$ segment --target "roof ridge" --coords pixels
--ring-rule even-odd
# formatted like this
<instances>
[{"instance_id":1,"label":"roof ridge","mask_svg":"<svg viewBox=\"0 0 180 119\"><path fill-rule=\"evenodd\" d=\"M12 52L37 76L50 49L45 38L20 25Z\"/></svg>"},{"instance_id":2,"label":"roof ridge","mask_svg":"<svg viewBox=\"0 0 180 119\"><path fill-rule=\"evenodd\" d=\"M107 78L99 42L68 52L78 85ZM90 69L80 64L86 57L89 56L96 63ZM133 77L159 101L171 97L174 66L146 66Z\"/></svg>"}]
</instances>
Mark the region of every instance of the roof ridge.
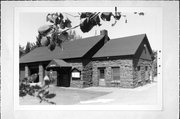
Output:
<instances>
[{"instance_id":1,"label":"roof ridge","mask_svg":"<svg viewBox=\"0 0 180 119\"><path fill-rule=\"evenodd\" d=\"M96 44L102 39L103 39L105 35L99 35L95 36L88 37L81 39L67 42L62 44L62 47L60 46L56 46L54 50L51 53L50 50L49 51L48 46L39 47L34 49L34 52L29 52L29 55L24 55L24 56L20 58L20 63L32 62L39 61L51 60L55 58L65 59L72 58L78 58L82 57L86 53ZM63 47L63 49L61 48Z\"/></svg>"},{"instance_id":2,"label":"roof ridge","mask_svg":"<svg viewBox=\"0 0 180 119\"><path fill-rule=\"evenodd\" d=\"M66 42L64 42L62 43L67 43L72 42L70 43L74 42L77 42L81 40L87 39L90 40L88 39L95 37L104 36L106 35L99 35L95 36L91 36L83 38L81 38L74 40Z\"/></svg>"},{"instance_id":3,"label":"roof ridge","mask_svg":"<svg viewBox=\"0 0 180 119\"><path fill-rule=\"evenodd\" d=\"M115 56L130 55L134 54L140 45L143 40L146 36L146 33L142 34L140 34L129 36L123 37L112 39L103 46L93 57L94 58L98 57Z\"/></svg>"},{"instance_id":4,"label":"roof ridge","mask_svg":"<svg viewBox=\"0 0 180 119\"><path fill-rule=\"evenodd\" d=\"M124 39L125 38L138 36L144 35L145 37L146 33L142 33L144 34L139 34L127 36L125 36L117 38L109 39L111 40Z\"/></svg>"}]
</instances>

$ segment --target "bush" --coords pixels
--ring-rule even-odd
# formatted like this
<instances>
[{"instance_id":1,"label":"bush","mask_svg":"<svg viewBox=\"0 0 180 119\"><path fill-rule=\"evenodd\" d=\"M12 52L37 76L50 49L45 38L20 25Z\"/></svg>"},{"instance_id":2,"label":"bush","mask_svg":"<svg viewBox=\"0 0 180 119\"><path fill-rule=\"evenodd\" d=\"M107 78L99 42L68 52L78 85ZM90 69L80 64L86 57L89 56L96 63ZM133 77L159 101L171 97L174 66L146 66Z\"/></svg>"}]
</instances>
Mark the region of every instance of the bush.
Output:
<instances>
[{"instance_id":1,"label":"bush","mask_svg":"<svg viewBox=\"0 0 180 119\"><path fill-rule=\"evenodd\" d=\"M50 101L46 99L46 97L50 99L51 98L55 97L55 94L50 94L48 88L50 87L46 86L40 87L39 85L31 86L30 85L30 80L29 82L27 78L22 79L24 80L20 80L19 91L19 96L22 97L27 96L25 95L35 96L39 98L40 99L40 103L43 101L45 101L51 104L55 104L55 103Z\"/></svg>"}]
</instances>

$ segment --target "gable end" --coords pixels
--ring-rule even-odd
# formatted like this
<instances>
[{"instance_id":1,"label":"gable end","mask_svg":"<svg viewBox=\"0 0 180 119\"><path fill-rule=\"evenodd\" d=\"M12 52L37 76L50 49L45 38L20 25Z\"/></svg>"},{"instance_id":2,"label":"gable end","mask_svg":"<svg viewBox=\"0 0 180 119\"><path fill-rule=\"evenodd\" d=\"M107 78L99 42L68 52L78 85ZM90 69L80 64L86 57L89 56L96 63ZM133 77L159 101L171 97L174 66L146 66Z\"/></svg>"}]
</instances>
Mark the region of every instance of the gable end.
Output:
<instances>
[{"instance_id":1,"label":"gable end","mask_svg":"<svg viewBox=\"0 0 180 119\"><path fill-rule=\"evenodd\" d=\"M153 59L153 53L150 45L146 35L145 36L141 43L140 44L140 45L137 50L134 56L135 59L141 59L148 60L152 61Z\"/></svg>"}]
</instances>

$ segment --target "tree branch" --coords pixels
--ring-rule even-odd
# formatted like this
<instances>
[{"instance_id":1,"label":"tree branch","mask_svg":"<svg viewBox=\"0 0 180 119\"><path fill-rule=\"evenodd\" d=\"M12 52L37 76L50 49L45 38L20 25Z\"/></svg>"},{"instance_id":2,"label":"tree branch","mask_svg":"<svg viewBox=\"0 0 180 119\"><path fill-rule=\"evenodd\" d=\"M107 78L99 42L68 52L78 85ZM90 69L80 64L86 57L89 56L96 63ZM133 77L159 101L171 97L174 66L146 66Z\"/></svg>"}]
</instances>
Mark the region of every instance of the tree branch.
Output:
<instances>
[{"instance_id":1,"label":"tree branch","mask_svg":"<svg viewBox=\"0 0 180 119\"><path fill-rule=\"evenodd\" d=\"M64 13L66 14L73 17L81 17L77 15L77 16L72 15L68 13Z\"/></svg>"},{"instance_id":2,"label":"tree branch","mask_svg":"<svg viewBox=\"0 0 180 119\"><path fill-rule=\"evenodd\" d=\"M61 32L66 32L66 31L74 29L80 26L80 25L81 24L77 25L71 28L69 28ZM96 13L91 17L89 18L92 19L97 16L100 12L99 11L96 15Z\"/></svg>"}]
</instances>

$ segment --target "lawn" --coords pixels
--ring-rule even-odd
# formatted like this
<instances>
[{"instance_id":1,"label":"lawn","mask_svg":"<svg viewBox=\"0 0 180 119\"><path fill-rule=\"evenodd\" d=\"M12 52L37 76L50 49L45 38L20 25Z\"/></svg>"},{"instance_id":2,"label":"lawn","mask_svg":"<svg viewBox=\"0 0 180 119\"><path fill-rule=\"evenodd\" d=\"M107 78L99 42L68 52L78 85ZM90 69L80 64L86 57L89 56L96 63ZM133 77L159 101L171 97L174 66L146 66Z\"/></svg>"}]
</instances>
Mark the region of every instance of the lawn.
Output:
<instances>
[{"instance_id":1,"label":"lawn","mask_svg":"<svg viewBox=\"0 0 180 119\"><path fill-rule=\"evenodd\" d=\"M56 94L56 96L49 100L54 102L58 105L76 105L74 104L83 105L99 105L103 104L108 105L120 105L124 104L131 105L141 105L145 104L146 105L150 105L157 104L157 82L155 82L137 88L131 89L121 88L117 88L99 87L79 88L75 88L67 87L69 88L61 87L51 86L49 90L50 92ZM39 99L31 96L25 96L24 98L20 98L20 104L25 105L44 105L49 104L45 102L39 103L40 101Z\"/></svg>"},{"instance_id":2,"label":"lawn","mask_svg":"<svg viewBox=\"0 0 180 119\"><path fill-rule=\"evenodd\" d=\"M58 105L72 105L80 103L82 101L91 100L98 97L103 96L110 93L111 92L99 91L93 91L80 89L76 88L72 88L58 87L53 86L49 88L50 93L56 94L57 95L53 98L48 100L54 102ZM26 97L20 98L20 105L44 105L49 104L45 102L39 103L40 101L38 98L30 96L24 96Z\"/></svg>"},{"instance_id":3,"label":"lawn","mask_svg":"<svg viewBox=\"0 0 180 119\"><path fill-rule=\"evenodd\" d=\"M85 101L81 101L80 104L84 105L156 105L157 103L157 82L152 83L142 86L132 89L120 88L105 88L93 87L85 90L92 90L90 91L98 90L103 91L108 90L112 92L108 94L103 96L98 97L94 99Z\"/></svg>"}]
</instances>

